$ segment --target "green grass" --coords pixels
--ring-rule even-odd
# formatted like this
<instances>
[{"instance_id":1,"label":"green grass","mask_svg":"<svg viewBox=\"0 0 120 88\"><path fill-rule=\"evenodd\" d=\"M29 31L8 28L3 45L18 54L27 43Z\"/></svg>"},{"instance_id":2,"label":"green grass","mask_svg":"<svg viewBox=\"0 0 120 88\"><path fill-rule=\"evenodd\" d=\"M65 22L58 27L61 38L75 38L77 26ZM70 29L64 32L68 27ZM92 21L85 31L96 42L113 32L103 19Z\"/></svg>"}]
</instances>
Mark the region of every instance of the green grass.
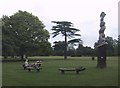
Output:
<instances>
[{"instance_id":1,"label":"green grass","mask_svg":"<svg viewBox=\"0 0 120 88\"><path fill-rule=\"evenodd\" d=\"M61 59L64 57L54 57L50 56L52 57L32 57L31 59L35 58L38 59L42 59L44 60L42 66L43 69L39 72L34 71L30 72L26 71L28 70L23 70L22 66L23 62L4 62L3 65L3 85L6 86L117 86L118 84L118 58L116 57L108 57L107 62L107 68L103 69L97 69L96 66L97 62L96 60L92 61L91 58L92 57L70 57L68 58L70 59L66 60ZM83 66L87 69L84 71L79 73L78 75L74 72L66 72L65 74L61 74L58 70L58 68L63 67L77 67L79 66Z\"/></svg>"}]
</instances>

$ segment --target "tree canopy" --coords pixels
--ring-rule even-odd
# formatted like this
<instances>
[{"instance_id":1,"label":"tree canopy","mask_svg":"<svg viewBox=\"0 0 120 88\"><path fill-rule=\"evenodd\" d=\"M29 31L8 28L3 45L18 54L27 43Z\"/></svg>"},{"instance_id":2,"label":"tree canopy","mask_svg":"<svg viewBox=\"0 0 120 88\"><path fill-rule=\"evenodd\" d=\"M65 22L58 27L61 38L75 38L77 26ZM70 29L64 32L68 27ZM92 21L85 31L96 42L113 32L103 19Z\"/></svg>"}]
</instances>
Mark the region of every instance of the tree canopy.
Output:
<instances>
[{"instance_id":1,"label":"tree canopy","mask_svg":"<svg viewBox=\"0 0 120 88\"><path fill-rule=\"evenodd\" d=\"M36 55L40 54L44 52L45 54L45 49L50 49L51 46L49 42L48 43L49 36L50 36L48 31L46 30L44 25L43 24L39 19L37 16L32 15L32 14L25 11L19 11L13 15L9 17L7 16L3 16L2 20L4 23L2 27L2 32L3 30L2 36L3 36L2 40L3 50L3 54L4 56L11 55L21 55L22 59L23 57L23 55ZM44 50L43 48L44 46Z\"/></svg>"}]
</instances>

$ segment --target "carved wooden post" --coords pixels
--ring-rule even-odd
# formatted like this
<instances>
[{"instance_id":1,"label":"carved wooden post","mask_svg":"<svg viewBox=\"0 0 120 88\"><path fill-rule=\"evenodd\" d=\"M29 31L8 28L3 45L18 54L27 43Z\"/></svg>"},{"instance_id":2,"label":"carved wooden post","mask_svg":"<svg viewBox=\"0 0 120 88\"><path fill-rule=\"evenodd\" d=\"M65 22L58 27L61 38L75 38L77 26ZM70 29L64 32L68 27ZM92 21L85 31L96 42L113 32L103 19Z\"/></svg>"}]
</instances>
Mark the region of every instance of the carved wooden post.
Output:
<instances>
[{"instance_id":1,"label":"carved wooden post","mask_svg":"<svg viewBox=\"0 0 120 88\"><path fill-rule=\"evenodd\" d=\"M97 68L106 68L107 64L106 66L106 52L107 42L105 40L105 36L104 32L106 28L104 20L104 18L106 14L103 12L102 12L100 16L101 17L100 22L100 26L99 35L99 39L97 43L95 43L95 47L97 48Z\"/></svg>"},{"instance_id":2,"label":"carved wooden post","mask_svg":"<svg viewBox=\"0 0 120 88\"><path fill-rule=\"evenodd\" d=\"M106 68L106 44L103 45L98 47L98 55L97 64L97 68Z\"/></svg>"}]
</instances>

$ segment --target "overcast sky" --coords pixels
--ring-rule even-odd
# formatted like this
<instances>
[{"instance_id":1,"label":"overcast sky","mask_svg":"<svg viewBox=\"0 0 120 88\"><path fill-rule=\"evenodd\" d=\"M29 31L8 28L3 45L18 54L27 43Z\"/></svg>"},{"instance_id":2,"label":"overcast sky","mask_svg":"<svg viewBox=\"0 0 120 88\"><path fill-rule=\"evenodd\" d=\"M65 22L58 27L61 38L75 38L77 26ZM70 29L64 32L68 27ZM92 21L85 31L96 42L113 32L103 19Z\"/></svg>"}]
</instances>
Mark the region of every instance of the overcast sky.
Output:
<instances>
[{"instance_id":1,"label":"overcast sky","mask_svg":"<svg viewBox=\"0 0 120 88\"><path fill-rule=\"evenodd\" d=\"M100 14L103 10L106 14L104 21L106 22L106 26L105 35L113 37L115 39L117 39L118 33L118 1L120 0L0 0L0 17L2 17L2 15L8 15L8 16L12 15L18 11L19 10L26 11L31 13L34 15L39 17L39 18L44 24L49 32L52 33L51 29L53 24L51 21L69 21L73 23L75 28L80 29L81 39L83 40L83 44L86 46L90 46L93 47L95 42L98 40L99 34L98 32L100 28L99 26L100 22ZM60 36L59 36L55 38L50 37L49 41L52 43L56 40L63 40L64 38Z\"/></svg>"}]
</instances>

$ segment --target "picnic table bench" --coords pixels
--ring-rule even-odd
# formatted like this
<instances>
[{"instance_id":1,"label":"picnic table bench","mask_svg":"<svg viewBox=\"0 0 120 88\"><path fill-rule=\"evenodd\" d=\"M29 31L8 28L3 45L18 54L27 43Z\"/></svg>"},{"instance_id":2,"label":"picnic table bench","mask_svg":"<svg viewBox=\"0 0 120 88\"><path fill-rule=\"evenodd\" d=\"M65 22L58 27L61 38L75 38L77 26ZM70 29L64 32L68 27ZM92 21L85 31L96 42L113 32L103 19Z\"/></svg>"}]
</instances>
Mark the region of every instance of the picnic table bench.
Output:
<instances>
[{"instance_id":1,"label":"picnic table bench","mask_svg":"<svg viewBox=\"0 0 120 88\"><path fill-rule=\"evenodd\" d=\"M34 70L41 71L39 70L43 68L40 67L36 67L38 68L32 67L27 67L28 71Z\"/></svg>"},{"instance_id":2,"label":"picnic table bench","mask_svg":"<svg viewBox=\"0 0 120 88\"><path fill-rule=\"evenodd\" d=\"M87 68L81 67L77 67L79 68L60 68L57 70L61 71L62 75L63 74L66 72L64 71L76 71L76 74L79 74L80 71L83 71Z\"/></svg>"},{"instance_id":3,"label":"picnic table bench","mask_svg":"<svg viewBox=\"0 0 120 88\"><path fill-rule=\"evenodd\" d=\"M23 66L24 70L29 70L27 71L35 70L40 71L40 69L42 69L41 65L30 64L27 66L26 67L24 63Z\"/></svg>"}]
</instances>

